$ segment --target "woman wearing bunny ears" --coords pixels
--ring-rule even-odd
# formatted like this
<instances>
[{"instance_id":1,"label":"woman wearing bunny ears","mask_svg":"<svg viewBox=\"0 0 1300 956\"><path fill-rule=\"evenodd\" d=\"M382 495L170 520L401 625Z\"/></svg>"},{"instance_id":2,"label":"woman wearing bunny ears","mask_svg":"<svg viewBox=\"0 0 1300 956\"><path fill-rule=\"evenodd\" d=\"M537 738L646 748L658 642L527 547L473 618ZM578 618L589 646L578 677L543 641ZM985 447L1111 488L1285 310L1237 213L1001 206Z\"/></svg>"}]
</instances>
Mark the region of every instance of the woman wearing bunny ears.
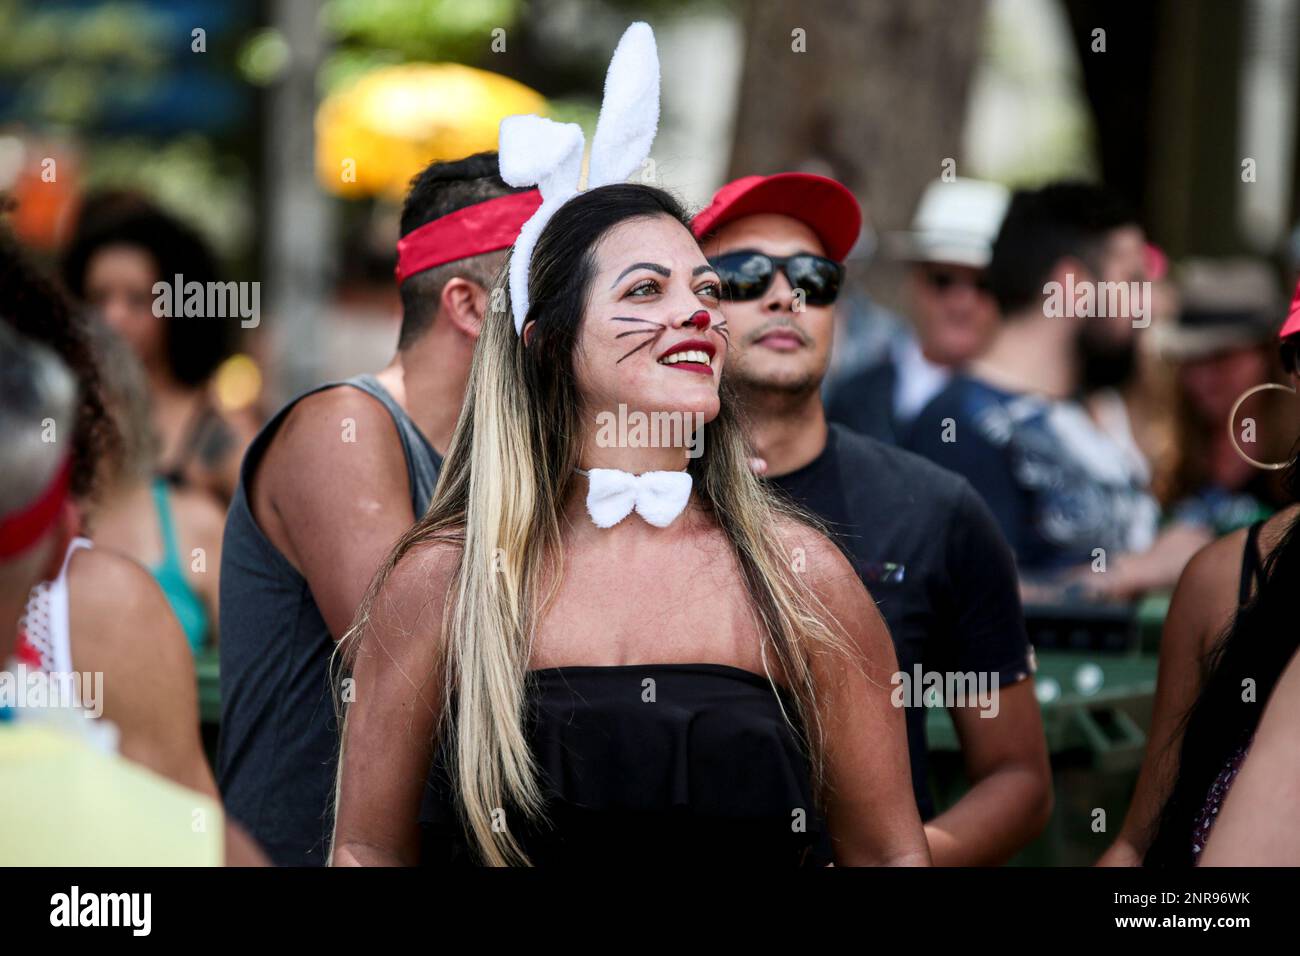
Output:
<instances>
[{"instance_id":1,"label":"woman wearing bunny ears","mask_svg":"<svg viewBox=\"0 0 1300 956\"><path fill-rule=\"evenodd\" d=\"M533 117L509 117L501 127L501 175L513 185L539 184L544 202L513 248L503 306L485 318L462 413L429 512L400 542L376 579L345 645L352 678L340 765L333 852L334 864L482 863L491 865L647 862L782 865L805 863L815 842L830 840L838 864L928 864L929 856L910 784L902 712L889 703L895 656L885 627L853 569L829 541L767 492L749 470L745 440L721 379L729 335L718 305L721 284L690 233L686 212L661 189L622 183L648 156L658 116L658 61L650 28L634 23L611 61L585 192L578 189L583 143L580 130ZM600 422L621 409L699 423L681 444L609 440Z\"/></svg>"}]
</instances>

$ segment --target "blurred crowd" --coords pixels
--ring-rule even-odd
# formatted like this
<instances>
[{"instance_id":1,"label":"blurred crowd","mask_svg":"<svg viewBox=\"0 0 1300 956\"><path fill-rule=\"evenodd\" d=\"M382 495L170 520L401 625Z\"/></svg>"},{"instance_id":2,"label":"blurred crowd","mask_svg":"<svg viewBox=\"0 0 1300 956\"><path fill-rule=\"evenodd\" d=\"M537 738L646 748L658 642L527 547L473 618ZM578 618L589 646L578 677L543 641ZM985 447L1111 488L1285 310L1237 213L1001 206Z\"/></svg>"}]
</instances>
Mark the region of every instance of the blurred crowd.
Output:
<instances>
[{"instance_id":1,"label":"blurred crowd","mask_svg":"<svg viewBox=\"0 0 1300 956\"><path fill-rule=\"evenodd\" d=\"M1237 535L1223 557L1207 562L1205 594L1228 587L1234 606L1249 597L1259 562L1237 560L1243 534L1247 558L1277 545L1281 532L1266 523L1292 501L1280 470L1300 429L1290 408L1246 404L1262 385L1288 383L1276 344L1284 278L1261 260L1194 258L1172 263L1149 240L1138 217L1102 186L1069 180L1013 191L994 183L949 177L927 188L908 232L889 237L884 252L906 271L901 315L847 296L836 307L836 361L823 389L827 417L844 428L925 458L965 479L987 507L1015 558L1020 593L1027 606L1127 601L1172 590L1196 555L1226 535ZM17 659L44 670L106 673L103 713L119 730L115 752L214 803L222 799L199 735L191 655L211 654L220 642L222 567L250 567L221 553L228 514L284 514L241 490L241 461L265 420L260 408L229 409L220 401L213 377L231 351L232 322L158 314L156 284L222 279L214 253L191 227L138 194L115 191L86 195L54 275L43 273L10 237L0 251L0 308L10 387L57 402L59 390L35 388L70 373L76 420L63 488L44 520L62 535L25 565L5 565L6 613L14 617ZM1113 862L1139 860L1166 800L1161 751L1201 687L1193 681L1161 706L1139 800ZM412 508L395 531L420 515L436 473L416 475L410 442L445 450L460 409L459 397L445 396L401 438L411 473ZM1192 614L1183 596L1167 626L1167 646L1191 661L1212 647L1225 613L1217 606ZM350 623L367 578L348 583L345 600L297 595L327 639L310 652L317 664ZM452 280L438 272L439 310L481 314L492 274L461 270ZM5 468L2 513L26 515L48 472L40 461ZM418 380L462 392L474 342L441 317L432 327L461 351L429 353L459 370ZM431 327L411 323L428 290L404 284L402 353ZM255 861L259 853L237 829L218 828L229 861ZM311 581L313 559L270 529L271 542ZM403 227L404 235L457 210L428 207ZM378 389L404 403L417 386L408 357L405 386ZM458 305L445 297L452 281L464 294ZM302 471L284 480L301 489Z\"/></svg>"},{"instance_id":2,"label":"blurred crowd","mask_svg":"<svg viewBox=\"0 0 1300 956\"><path fill-rule=\"evenodd\" d=\"M860 299L842 302L836 356L824 389L829 418L860 433L915 452L965 476L989 503L1016 555L1027 601L1128 600L1172 588L1188 559L1205 543L1270 515L1287 501L1279 472L1251 462L1286 461L1294 417L1288 407L1235 441L1243 397L1259 384L1285 382L1273 342L1283 304L1279 277L1263 260L1192 258L1172 265L1147 239L1137 218L1101 186L1062 182L1013 194L998 183L958 178L934 182L920 201L910 232L887 237L886 253L906 268L903 316L873 305L862 318ZM97 541L142 563L157 579L195 652L216 644L222 525L246 446L261 425L258 408L224 409L213 383L214 371L232 352L232 323L156 316L154 285L177 276L204 283L221 278L218 262L197 231L137 193L106 191L85 196L58 266L62 288L87 329L82 374L100 385L81 430L100 436L101 449L82 484L85 522ZM1069 277L1075 291L1092 282L1121 305L1118 313L1057 318L1039 310L1037 290Z\"/></svg>"},{"instance_id":3,"label":"blurred crowd","mask_svg":"<svg viewBox=\"0 0 1300 956\"><path fill-rule=\"evenodd\" d=\"M861 433L909 449L965 476L989 503L1017 557L1026 601L1032 603L1131 599L1172 588L1189 557L1210 540L1272 514L1288 500L1278 472L1261 465L1288 460L1296 420L1290 407L1266 407L1267 416L1243 433L1244 420L1259 409L1247 393L1263 383L1286 383L1274 340L1284 302L1277 270L1265 260L1193 257L1174 265L1147 239L1138 217L1104 187L1065 181L1013 194L996 183L956 178L932 183L917 209L911 231L893 237L893 255L906 266L905 317L874 314L871 322L846 322L840 336L857 361L837 367L827 385L828 416ZM1054 316L1042 306L1043 293L1055 284L1061 289L1063 313ZM873 339L873 349L852 351L853 336Z\"/></svg>"}]
</instances>

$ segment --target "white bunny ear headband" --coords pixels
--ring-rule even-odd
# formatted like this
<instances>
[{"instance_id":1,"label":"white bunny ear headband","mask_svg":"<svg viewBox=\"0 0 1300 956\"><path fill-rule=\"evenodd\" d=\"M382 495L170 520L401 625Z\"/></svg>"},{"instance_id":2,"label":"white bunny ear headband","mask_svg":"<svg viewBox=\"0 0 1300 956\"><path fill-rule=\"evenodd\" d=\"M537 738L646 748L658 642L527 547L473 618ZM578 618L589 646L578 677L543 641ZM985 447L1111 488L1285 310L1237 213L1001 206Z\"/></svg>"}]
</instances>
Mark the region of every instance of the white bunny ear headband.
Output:
<instances>
[{"instance_id":1,"label":"white bunny ear headband","mask_svg":"<svg viewBox=\"0 0 1300 956\"><path fill-rule=\"evenodd\" d=\"M522 226L510 257L509 286L516 333L521 334L529 306L528 281L532 253L543 229L560 206L578 194L585 141L581 128L574 123L559 123L534 115L513 115L502 120L499 131L499 167L502 180L514 187L538 186L543 200L539 210ZM659 118L660 71L654 35L648 24L636 21L624 33L610 61L605 83L604 97L593 139L586 189L623 182L648 158Z\"/></svg>"}]
</instances>

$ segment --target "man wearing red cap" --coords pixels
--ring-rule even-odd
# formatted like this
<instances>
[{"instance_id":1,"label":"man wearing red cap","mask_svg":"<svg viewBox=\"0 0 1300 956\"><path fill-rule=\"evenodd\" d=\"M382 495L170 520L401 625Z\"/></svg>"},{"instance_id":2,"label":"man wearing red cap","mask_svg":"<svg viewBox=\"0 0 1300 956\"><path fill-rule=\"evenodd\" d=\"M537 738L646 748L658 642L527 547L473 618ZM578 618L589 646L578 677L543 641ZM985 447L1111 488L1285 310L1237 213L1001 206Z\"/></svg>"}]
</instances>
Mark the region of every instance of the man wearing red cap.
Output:
<instances>
[{"instance_id":1,"label":"man wearing red cap","mask_svg":"<svg viewBox=\"0 0 1300 956\"><path fill-rule=\"evenodd\" d=\"M460 410L474 347L489 301L489 289L521 227L541 203L537 190L512 190L499 178L496 153L483 153L457 162L433 164L415 178L402 212L397 271L403 316L396 356L383 371L321 386L295 400L275 415L250 446L226 524L220 582L222 723L218 754L218 783L230 812L257 836L277 864L322 865L338 744L328 662L380 564L398 538L426 510Z\"/></svg>"},{"instance_id":2,"label":"man wearing red cap","mask_svg":"<svg viewBox=\"0 0 1300 956\"><path fill-rule=\"evenodd\" d=\"M913 786L936 863L954 865L1004 863L1045 826L1051 803L1050 772L1031 674L1035 665L1024 630L1012 557L987 509L964 480L909 454L827 422L819 390L829 362L835 300L843 277L843 262L862 223L858 204L846 187L823 177L790 173L766 177L750 176L723 187L692 225L724 286L723 306L733 342L725 374L744 403L753 425L752 439L771 483L824 521L844 546L890 628L899 658L895 703L906 708ZM916 685L957 674L980 676L995 688L992 701L944 699L960 735L973 787L957 804L937 817L928 786L924 707L918 704Z\"/></svg>"}]
</instances>

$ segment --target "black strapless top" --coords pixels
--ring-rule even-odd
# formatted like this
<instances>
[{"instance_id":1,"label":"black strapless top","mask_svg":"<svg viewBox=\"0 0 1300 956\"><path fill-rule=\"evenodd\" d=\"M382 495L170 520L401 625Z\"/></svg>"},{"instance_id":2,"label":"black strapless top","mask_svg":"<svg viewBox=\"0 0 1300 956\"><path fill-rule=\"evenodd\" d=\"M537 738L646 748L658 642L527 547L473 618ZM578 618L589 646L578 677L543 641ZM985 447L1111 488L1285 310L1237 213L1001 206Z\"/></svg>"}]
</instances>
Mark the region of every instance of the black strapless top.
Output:
<instances>
[{"instance_id":1,"label":"black strapless top","mask_svg":"<svg viewBox=\"0 0 1300 956\"><path fill-rule=\"evenodd\" d=\"M507 811L506 819L535 865L711 864L811 865L825 826L813 803L809 760L765 676L728 665L693 663L548 668L530 672L526 729L546 799L547 826L529 825L520 812ZM438 746L420 815L423 837L422 862L427 865L470 865L476 858L463 827L447 769L445 745ZM800 727L792 694L781 687L779 697L795 726Z\"/></svg>"}]
</instances>

